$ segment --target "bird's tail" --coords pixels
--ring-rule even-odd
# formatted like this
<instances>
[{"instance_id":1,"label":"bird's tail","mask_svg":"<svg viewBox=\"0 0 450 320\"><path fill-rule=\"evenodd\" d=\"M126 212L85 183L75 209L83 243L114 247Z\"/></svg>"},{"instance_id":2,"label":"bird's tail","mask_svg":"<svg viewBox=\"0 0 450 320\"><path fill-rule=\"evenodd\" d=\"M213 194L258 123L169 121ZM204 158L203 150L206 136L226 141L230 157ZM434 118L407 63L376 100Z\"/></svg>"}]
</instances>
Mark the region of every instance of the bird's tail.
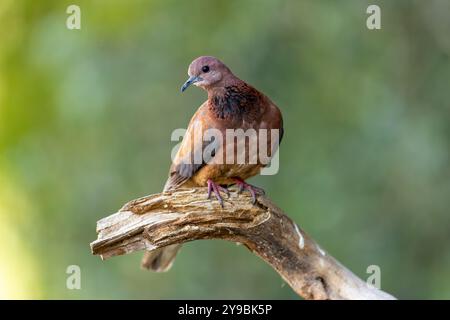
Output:
<instances>
[{"instance_id":1,"label":"bird's tail","mask_svg":"<svg viewBox=\"0 0 450 320\"><path fill-rule=\"evenodd\" d=\"M145 252L141 263L141 267L150 270L157 272L165 272L169 270L172 265L177 253L181 246L181 245L177 244L173 244L175 245L170 245L165 247L150 251Z\"/></svg>"}]
</instances>

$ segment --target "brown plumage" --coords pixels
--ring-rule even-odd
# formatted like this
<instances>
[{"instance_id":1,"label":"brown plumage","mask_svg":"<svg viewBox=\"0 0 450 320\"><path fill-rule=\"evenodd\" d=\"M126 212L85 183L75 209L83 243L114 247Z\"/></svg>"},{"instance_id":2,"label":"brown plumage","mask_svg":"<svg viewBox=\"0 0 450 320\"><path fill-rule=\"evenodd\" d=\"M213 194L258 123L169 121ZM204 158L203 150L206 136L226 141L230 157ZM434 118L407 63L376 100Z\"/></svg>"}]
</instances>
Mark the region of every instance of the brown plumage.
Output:
<instances>
[{"instance_id":1,"label":"brown plumage","mask_svg":"<svg viewBox=\"0 0 450 320\"><path fill-rule=\"evenodd\" d=\"M224 204L219 191L227 192L226 187L233 184L238 184L241 190L245 189L249 190L254 198L262 190L244 182L248 178L258 174L265 163L261 163L260 158L256 159L256 163L249 161L249 146L254 143L258 144L258 138L245 141L245 162L240 164L234 163L230 164L226 163L227 153L232 152L236 158L238 150L237 146L233 145L234 140L226 139L226 129L233 129L254 130L258 133L260 129L278 129L280 142L283 134L282 116L279 109L268 97L238 78L220 61L214 57L204 56L196 59L190 64L188 72L189 78L183 86L182 91L192 84L200 87L207 91L208 99L200 107L191 119L183 140L169 170L169 176L163 191L184 187L208 186L208 198L212 190L222 206ZM159 271L165 271L169 269L178 250L179 245L173 245L158 250L146 253L142 263L144 267ZM218 141L198 143L194 142L195 134L202 133L208 129L214 129L222 134L223 138L222 144ZM269 130L267 145L268 156L272 156L276 149L271 149L270 132ZM215 151L208 157L203 154L209 144L215 146ZM195 161L200 156L202 162Z\"/></svg>"}]
</instances>

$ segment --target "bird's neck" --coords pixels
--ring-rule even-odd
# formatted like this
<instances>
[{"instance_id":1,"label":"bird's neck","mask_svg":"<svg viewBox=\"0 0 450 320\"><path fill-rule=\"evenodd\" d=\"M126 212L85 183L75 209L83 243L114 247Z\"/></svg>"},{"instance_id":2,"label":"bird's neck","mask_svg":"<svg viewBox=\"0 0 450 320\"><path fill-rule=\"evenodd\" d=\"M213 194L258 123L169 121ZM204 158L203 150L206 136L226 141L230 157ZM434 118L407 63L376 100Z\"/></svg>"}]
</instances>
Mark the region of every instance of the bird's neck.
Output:
<instances>
[{"instance_id":1,"label":"bird's neck","mask_svg":"<svg viewBox=\"0 0 450 320\"><path fill-rule=\"evenodd\" d=\"M205 88L208 94L208 98L210 99L214 97L222 97L226 95L230 87L240 87L244 88L246 84L246 83L238 78L232 74L229 74L222 79L217 83L209 87Z\"/></svg>"},{"instance_id":2,"label":"bird's neck","mask_svg":"<svg viewBox=\"0 0 450 320\"><path fill-rule=\"evenodd\" d=\"M208 89L208 101L209 109L218 119L238 119L247 118L251 116L255 116L258 112L258 102L261 100L262 96L258 91L239 79L235 79L235 80L224 85Z\"/></svg>"},{"instance_id":3,"label":"bird's neck","mask_svg":"<svg viewBox=\"0 0 450 320\"><path fill-rule=\"evenodd\" d=\"M207 89L208 99L208 100L212 101L215 97L224 97L226 94L227 90L225 86L218 86L220 87L215 87L209 88Z\"/></svg>"}]
</instances>

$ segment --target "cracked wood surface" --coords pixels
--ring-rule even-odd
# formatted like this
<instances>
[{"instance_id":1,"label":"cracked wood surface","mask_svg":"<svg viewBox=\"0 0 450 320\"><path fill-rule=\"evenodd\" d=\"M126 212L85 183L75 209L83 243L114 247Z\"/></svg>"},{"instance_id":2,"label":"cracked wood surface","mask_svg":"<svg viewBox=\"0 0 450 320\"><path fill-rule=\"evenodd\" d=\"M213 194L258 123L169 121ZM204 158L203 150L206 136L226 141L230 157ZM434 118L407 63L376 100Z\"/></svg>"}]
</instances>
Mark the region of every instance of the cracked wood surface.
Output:
<instances>
[{"instance_id":1,"label":"cracked wood surface","mask_svg":"<svg viewBox=\"0 0 450 320\"><path fill-rule=\"evenodd\" d=\"M92 254L99 255L104 259L141 250L150 250L169 245L182 243L202 239L222 239L244 244L248 249L274 268L296 293L306 299L395 299L393 296L367 284L342 265L326 252L285 214L265 196L259 196L256 204L252 205L250 195L232 193L229 198L224 197L224 208L221 208L217 201L206 200L206 188L196 188L194 189L184 189L147 196L132 201L124 205L118 212L98 221L97 226L98 239L91 243Z\"/></svg>"}]
</instances>

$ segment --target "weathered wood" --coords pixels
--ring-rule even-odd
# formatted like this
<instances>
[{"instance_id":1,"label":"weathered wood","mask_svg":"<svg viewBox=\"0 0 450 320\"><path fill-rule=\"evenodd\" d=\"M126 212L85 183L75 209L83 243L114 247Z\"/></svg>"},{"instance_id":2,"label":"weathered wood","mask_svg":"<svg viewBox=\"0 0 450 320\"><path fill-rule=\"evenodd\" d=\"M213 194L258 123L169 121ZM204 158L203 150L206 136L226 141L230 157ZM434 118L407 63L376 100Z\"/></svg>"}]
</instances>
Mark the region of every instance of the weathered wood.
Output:
<instances>
[{"instance_id":1,"label":"weathered wood","mask_svg":"<svg viewBox=\"0 0 450 320\"><path fill-rule=\"evenodd\" d=\"M222 239L244 244L247 248L273 267L292 288L297 293L305 299L395 299L394 297L365 283L327 253L310 237L265 196L259 196L256 205L252 205L249 195L232 193L230 198L225 198L224 209L216 201L206 200L204 187L195 189L185 189L147 196L127 203L120 211L97 222L98 239L91 243L92 253L105 259L113 256L125 254L140 250L150 250L173 244L177 244L200 239Z\"/></svg>"}]
</instances>

